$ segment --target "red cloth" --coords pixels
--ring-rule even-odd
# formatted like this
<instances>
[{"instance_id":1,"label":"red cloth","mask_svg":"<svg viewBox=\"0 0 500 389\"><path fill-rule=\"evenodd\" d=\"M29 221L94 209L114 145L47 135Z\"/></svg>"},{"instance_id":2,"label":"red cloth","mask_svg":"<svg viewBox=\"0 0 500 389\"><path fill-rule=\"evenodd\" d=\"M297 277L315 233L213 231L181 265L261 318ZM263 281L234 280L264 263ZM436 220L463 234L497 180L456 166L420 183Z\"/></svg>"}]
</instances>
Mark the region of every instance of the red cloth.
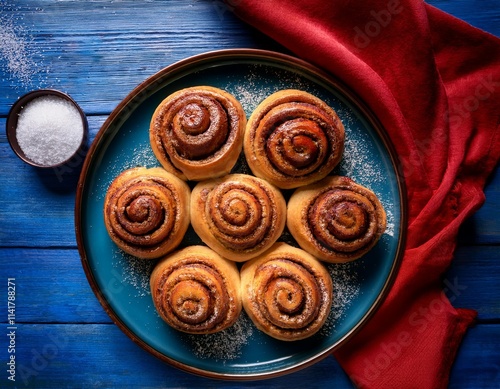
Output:
<instances>
[{"instance_id":1,"label":"red cloth","mask_svg":"<svg viewBox=\"0 0 500 389\"><path fill-rule=\"evenodd\" d=\"M399 163L406 182L409 207L408 239L400 271L386 301L364 328L334 355L357 386L367 388L442 388L447 386L450 369L464 333L475 317L475 311L454 308L443 292L455 297L462 293L463 287L457 280L441 280L452 259L459 225L484 202L483 185L500 158L500 40L420 1L414 0L335 0L233 0L227 3L237 15L304 59L321 67L343 80L373 109L392 139L400 159Z\"/></svg>"}]
</instances>

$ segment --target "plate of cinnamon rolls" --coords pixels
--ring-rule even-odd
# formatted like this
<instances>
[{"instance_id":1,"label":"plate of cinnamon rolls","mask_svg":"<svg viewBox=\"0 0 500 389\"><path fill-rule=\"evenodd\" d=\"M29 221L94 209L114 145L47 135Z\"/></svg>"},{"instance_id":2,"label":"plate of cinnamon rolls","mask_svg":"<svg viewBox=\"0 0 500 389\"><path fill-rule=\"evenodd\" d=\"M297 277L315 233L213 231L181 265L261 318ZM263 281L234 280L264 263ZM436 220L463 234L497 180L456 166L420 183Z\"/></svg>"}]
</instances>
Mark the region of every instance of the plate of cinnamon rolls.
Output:
<instances>
[{"instance_id":1,"label":"plate of cinnamon rolls","mask_svg":"<svg viewBox=\"0 0 500 389\"><path fill-rule=\"evenodd\" d=\"M308 63L286 55L260 50L239 49L206 53L172 64L140 84L115 108L98 133L84 162L77 192L75 219L78 248L87 278L100 303L116 324L136 343L165 362L189 372L213 378L249 380L288 374L320 360L344 343L369 320L389 290L402 255L405 238L406 208L404 185L398 174L397 157L384 131L370 110L345 86Z\"/></svg>"}]
</instances>

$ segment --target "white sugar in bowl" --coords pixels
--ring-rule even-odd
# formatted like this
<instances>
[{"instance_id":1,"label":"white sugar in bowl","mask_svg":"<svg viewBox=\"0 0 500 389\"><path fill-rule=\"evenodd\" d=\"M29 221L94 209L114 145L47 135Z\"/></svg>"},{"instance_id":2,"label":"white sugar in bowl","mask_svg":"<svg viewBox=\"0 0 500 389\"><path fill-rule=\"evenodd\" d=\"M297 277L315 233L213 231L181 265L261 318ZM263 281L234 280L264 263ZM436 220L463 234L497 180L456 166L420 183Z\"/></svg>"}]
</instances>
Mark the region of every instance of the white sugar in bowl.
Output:
<instances>
[{"instance_id":1,"label":"white sugar in bowl","mask_svg":"<svg viewBox=\"0 0 500 389\"><path fill-rule=\"evenodd\" d=\"M43 89L30 92L19 99L12 106L7 119L7 137L13 151L25 162L33 166L44 168L52 168L66 164L79 154L83 154L83 150L86 146L88 134L88 124L87 119L83 111L71 97L63 92L51 89Z\"/></svg>"}]
</instances>

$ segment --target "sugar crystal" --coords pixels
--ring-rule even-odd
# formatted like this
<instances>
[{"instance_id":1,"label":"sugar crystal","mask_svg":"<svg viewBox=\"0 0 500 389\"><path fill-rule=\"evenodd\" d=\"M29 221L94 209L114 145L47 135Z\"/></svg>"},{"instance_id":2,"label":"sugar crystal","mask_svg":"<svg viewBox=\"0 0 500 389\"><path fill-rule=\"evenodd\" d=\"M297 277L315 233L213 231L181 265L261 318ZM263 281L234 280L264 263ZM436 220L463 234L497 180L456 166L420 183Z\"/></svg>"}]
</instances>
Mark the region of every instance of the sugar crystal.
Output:
<instances>
[{"instance_id":1,"label":"sugar crystal","mask_svg":"<svg viewBox=\"0 0 500 389\"><path fill-rule=\"evenodd\" d=\"M61 97L53 96L43 96L34 99L25 105L19 114L16 133L18 144L28 159L40 165L51 166L66 162L78 150L84 135L84 126L79 112L75 106Z\"/></svg>"}]
</instances>

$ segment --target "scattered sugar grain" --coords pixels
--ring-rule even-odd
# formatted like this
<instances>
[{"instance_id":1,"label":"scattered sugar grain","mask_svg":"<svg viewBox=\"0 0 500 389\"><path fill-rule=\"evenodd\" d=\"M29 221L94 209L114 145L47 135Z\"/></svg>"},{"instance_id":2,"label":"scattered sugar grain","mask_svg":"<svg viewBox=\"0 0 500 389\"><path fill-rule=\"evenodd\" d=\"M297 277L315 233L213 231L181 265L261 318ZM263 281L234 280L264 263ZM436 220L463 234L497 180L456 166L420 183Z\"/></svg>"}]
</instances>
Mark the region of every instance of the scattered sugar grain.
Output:
<instances>
[{"instance_id":1,"label":"scattered sugar grain","mask_svg":"<svg viewBox=\"0 0 500 389\"><path fill-rule=\"evenodd\" d=\"M33 59L34 55L32 42L32 38L23 31L19 23L7 18L6 16L0 14L0 45L0 57L6 69L5 73L10 75L15 78L20 86L31 86L35 75L39 72L39 68Z\"/></svg>"},{"instance_id":2,"label":"scattered sugar grain","mask_svg":"<svg viewBox=\"0 0 500 389\"><path fill-rule=\"evenodd\" d=\"M52 166L62 163L71 158L78 149L84 136L84 126L79 112L74 105L60 97L52 96L42 96L35 99L26 104L19 114L16 133L18 144L29 160L44 166Z\"/></svg>"},{"instance_id":3,"label":"scattered sugar grain","mask_svg":"<svg viewBox=\"0 0 500 389\"><path fill-rule=\"evenodd\" d=\"M328 264L327 267L333 282L333 300L331 310L328 318L318 334L326 337L331 335L337 325L343 318L347 310L360 293L360 289L361 281L359 275L359 264L355 262L339 264Z\"/></svg>"},{"instance_id":4,"label":"scattered sugar grain","mask_svg":"<svg viewBox=\"0 0 500 389\"><path fill-rule=\"evenodd\" d=\"M143 167L150 168L159 166L159 162L156 157L152 151L150 144L148 143L134 148L127 168L142 166Z\"/></svg>"},{"instance_id":5,"label":"scattered sugar grain","mask_svg":"<svg viewBox=\"0 0 500 389\"><path fill-rule=\"evenodd\" d=\"M283 89L294 89L309 90L310 84L306 82L299 76L293 73L289 73L281 69L274 69L257 64L250 67L248 72L242 82L236 85L228 84L225 89L230 90L242 105L248 117L262 101L273 93ZM272 80L272 82L266 83L266 79Z\"/></svg>"},{"instance_id":6,"label":"scattered sugar grain","mask_svg":"<svg viewBox=\"0 0 500 389\"><path fill-rule=\"evenodd\" d=\"M381 200L383 206L386 212L386 221L387 219L386 229L384 233L392 237L394 237L395 231L395 219L392 210L394 207L393 205L388 203Z\"/></svg>"},{"instance_id":7,"label":"scattered sugar grain","mask_svg":"<svg viewBox=\"0 0 500 389\"><path fill-rule=\"evenodd\" d=\"M155 261L140 259L125 253L120 250L116 250L114 254L114 263L116 263L116 268L121 269L121 275L120 275L122 282L131 286L135 289L136 293L134 297L143 297L151 294L149 284L150 276L156 262Z\"/></svg>"},{"instance_id":8,"label":"scattered sugar grain","mask_svg":"<svg viewBox=\"0 0 500 389\"><path fill-rule=\"evenodd\" d=\"M386 177L382 174L382 170L378 164L376 158L373 158L371 147L371 143L365 134L358 134L358 137L346 136L343 157L340 166L341 172L345 175L357 181L363 181L367 183L379 183L384 181Z\"/></svg>"},{"instance_id":9,"label":"scattered sugar grain","mask_svg":"<svg viewBox=\"0 0 500 389\"><path fill-rule=\"evenodd\" d=\"M141 167L151 168L160 166L159 162L153 152L148 142L143 142L145 143L137 145L130 151L121 151L117 156L105 169L107 174L108 179L104 179L98 178L98 183L96 188L96 192L92 192L92 195L97 202L103 199L112 181L122 172L130 168Z\"/></svg>"},{"instance_id":10,"label":"scattered sugar grain","mask_svg":"<svg viewBox=\"0 0 500 389\"><path fill-rule=\"evenodd\" d=\"M222 362L239 358L242 354L242 347L249 343L254 328L252 323L243 311L235 323L227 329L214 334L204 335L187 335L188 342L194 354L201 359L211 359Z\"/></svg>"},{"instance_id":11,"label":"scattered sugar grain","mask_svg":"<svg viewBox=\"0 0 500 389\"><path fill-rule=\"evenodd\" d=\"M370 143L366 136L359 134L358 137L346 137L345 145L345 149L342 160L340 164L340 174L350 177L355 181L373 190L380 200L386 212L387 220L387 225L385 233L390 236L394 236L395 222L394 215L391 210L394 209L394 203L386 196L381 196L376 192L375 187L384 183L387 177L383 174L383 170L378 163L376 158L371 155L371 150Z\"/></svg>"}]
</instances>

